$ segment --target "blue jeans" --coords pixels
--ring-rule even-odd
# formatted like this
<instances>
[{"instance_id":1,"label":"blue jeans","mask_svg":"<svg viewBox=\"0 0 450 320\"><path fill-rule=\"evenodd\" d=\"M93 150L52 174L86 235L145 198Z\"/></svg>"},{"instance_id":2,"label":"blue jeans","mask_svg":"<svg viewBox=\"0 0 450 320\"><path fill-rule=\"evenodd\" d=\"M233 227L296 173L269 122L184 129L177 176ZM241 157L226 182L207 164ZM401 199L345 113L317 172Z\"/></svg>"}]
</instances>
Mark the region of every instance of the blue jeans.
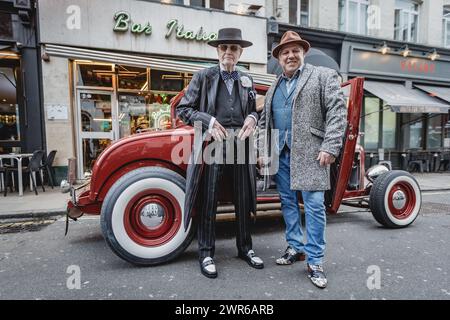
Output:
<instances>
[{"instance_id":1,"label":"blue jeans","mask_svg":"<svg viewBox=\"0 0 450 320\"><path fill-rule=\"evenodd\" d=\"M305 210L306 236L306 245L303 240L302 224L300 216L300 210L298 202L297 191L290 189L290 148L284 147L280 155L279 162L279 169L275 177L278 191L280 195L282 212L286 227L285 234L287 243L298 252L304 252L307 256L307 262L310 264L322 264L324 255L326 241L325 240L325 233L326 217L324 201L324 191L301 191Z\"/></svg>"}]
</instances>

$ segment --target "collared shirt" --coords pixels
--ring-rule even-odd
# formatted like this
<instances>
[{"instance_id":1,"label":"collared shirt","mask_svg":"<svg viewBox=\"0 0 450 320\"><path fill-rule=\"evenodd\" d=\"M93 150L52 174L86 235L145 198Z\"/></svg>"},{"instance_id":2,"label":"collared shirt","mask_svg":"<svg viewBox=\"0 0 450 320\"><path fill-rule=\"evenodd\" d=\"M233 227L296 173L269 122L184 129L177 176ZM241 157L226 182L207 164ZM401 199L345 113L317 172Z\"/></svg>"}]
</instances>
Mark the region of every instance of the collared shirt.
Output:
<instances>
[{"instance_id":1,"label":"collared shirt","mask_svg":"<svg viewBox=\"0 0 450 320\"><path fill-rule=\"evenodd\" d=\"M289 95L295 81L294 80L298 78L300 75L304 67L304 64L297 69L292 77L288 77L283 73L281 77L285 80L287 92Z\"/></svg>"},{"instance_id":2,"label":"collared shirt","mask_svg":"<svg viewBox=\"0 0 450 320\"><path fill-rule=\"evenodd\" d=\"M234 79L230 78L231 79L224 80L225 83L228 91L231 96L232 92L234 85ZM223 71L229 72L220 64L219 64L221 73ZM232 71L236 71L235 67L234 66Z\"/></svg>"}]
</instances>

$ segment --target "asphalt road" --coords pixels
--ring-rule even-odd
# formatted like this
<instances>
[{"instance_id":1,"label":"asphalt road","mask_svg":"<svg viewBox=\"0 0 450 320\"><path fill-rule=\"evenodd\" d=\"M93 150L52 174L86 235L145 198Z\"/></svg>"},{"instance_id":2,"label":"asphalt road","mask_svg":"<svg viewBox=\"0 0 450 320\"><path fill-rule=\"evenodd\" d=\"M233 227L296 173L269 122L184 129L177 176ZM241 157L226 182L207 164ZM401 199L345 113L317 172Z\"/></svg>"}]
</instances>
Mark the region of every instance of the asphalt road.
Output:
<instances>
[{"instance_id":1,"label":"asphalt road","mask_svg":"<svg viewBox=\"0 0 450 320\"><path fill-rule=\"evenodd\" d=\"M50 224L31 224L5 232L0 232L0 299L202 299L247 299L252 300L269 299L450 299L450 193L424 193L422 211L415 223L406 229L392 230L384 229L377 224L369 212L345 212L328 218L327 231L327 247L325 269L330 283L325 290L316 289L306 277L305 264L298 262L291 266L277 266L274 261L285 249L283 222L280 217L259 219L254 226L253 240L255 252L266 262L263 270L253 269L236 257L234 222L217 223L216 262L219 274L218 279L208 279L201 275L197 260L196 241L176 260L168 264L155 267L135 267L117 257L107 246L102 236L98 218L84 218L71 224L69 235L64 237L65 222L60 220ZM81 289L69 289L67 283L73 272L70 266L80 267ZM379 270L379 286L374 278Z\"/></svg>"}]
</instances>

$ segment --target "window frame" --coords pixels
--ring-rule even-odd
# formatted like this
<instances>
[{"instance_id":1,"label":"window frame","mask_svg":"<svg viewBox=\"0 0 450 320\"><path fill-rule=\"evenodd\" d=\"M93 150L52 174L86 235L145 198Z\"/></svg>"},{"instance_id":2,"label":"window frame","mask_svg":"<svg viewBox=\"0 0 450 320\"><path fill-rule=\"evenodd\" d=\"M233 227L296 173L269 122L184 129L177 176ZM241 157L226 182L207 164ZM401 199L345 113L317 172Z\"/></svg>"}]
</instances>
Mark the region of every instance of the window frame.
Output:
<instances>
[{"instance_id":1,"label":"window frame","mask_svg":"<svg viewBox=\"0 0 450 320\"><path fill-rule=\"evenodd\" d=\"M344 3L344 7L343 5L342 10L345 10L345 23L342 30L341 27L341 23L339 20L339 30L341 31L358 34L363 35L367 35L368 33L367 27L364 31L360 30L361 26L361 5L366 5L368 9L370 4L370 0L342 0ZM351 2L357 4L357 30L356 32L352 31L349 31L349 16L350 18L349 9L349 5ZM367 13L367 9L366 11L366 15L365 20L367 21L368 16ZM339 18L341 17L341 13L339 11Z\"/></svg>"},{"instance_id":2,"label":"window frame","mask_svg":"<svg viewBox=\"0 0 450 320\"><path fill-rule=\"evenodd\" d=\"M396 0L395 4L394 21L394 40L418 43L420 41L419 37L420 23L420 3L414 0ZM407 39L402 39L401 37L397 37L397 34L401 34L398 29L395 28L395 23L397 12L399 12L399 24L401 27L403 20L403 13L406 13L408 16ZM399 6L397 2L409 2L410 4L417 5L417 11L404 9ZM411 34L411 28L413 19L410 19L414 16L418 17L417 18L417 24L415 34L416 39L412 39Z\"/></svg>"},{"instance_id":3,"label":"window frame","mask_svg":"<svg viewBox=\"0 0 450 320\"><path fill-rule=\"evenodd\" d=\"M225 11L226 5L226 0L223 1L223 9L221 9L211 8L210 4L210 0L205 0L205 6L196 6L194 7L200 8L204 8L216 10L221 10ZM191 0L184 0L184 5L188 6L192 6L191 4Z\"/></svg>"},{"instance_id":4,"label":"window frame","mask_svg":"<svg viewBox=\"0 0 450 320\"><path fill-rule=\"evenodd\" d=\"M450 40L447 44L447 41L450 35L450 5L446 6L444 6L443 11L443 43L442 43L445 48L450 48Z\"/></svg>"},{"instance_id":5,"label":"window frame","mask_svg":"<svg viewBox=\"0 0 450 320\"><path fill-rule=\"evenodd\" d=\"M297 25L302 26L308 27L310 26L311 14L311 0L296 0L297 2L297 11L296 15L297 19ZM306 12L302 12L301 10L302 1L303 2L307 2L308 10L306 13L307 14L307 23L306 25L302 25L301 22L302 13L304 14Z\"/></svg>"}]
</instances>

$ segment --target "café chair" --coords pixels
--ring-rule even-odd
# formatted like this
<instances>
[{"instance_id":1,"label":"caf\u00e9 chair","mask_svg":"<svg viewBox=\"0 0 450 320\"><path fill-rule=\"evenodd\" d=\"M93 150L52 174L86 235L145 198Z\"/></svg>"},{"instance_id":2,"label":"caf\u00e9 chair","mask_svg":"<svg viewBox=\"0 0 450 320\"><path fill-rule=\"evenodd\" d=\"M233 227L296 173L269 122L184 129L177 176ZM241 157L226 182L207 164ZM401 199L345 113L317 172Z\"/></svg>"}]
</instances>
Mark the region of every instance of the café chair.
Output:
<instances>
[{"instance_id":1,"label":"caf\u00e9 chair","mask_svg":"<svg viewBox=\"0 0 450 320\"><path fill-rule=\"evenodd\" d=\"M26 174L22 177L25 177L27 173L31 178L33 185L34 190L36 195L38 195L36 184L36 180L35 177L36 173L40 173L40 169L42 160L44 155L44 151L40 150L36 150L38 151L34 151L28 165L24 167L22 167L22 172ZM18 172L18 168L6 168L7 173L11 173ZM6 185L8 185L8 180L9 174L6 174ZM43 182L41 181L42 188L45 193L45 190ZM22 180L22 184L23 182L25 180Z\"/></svg>"},{"instance_id":2,"label":"caf\u00e9 chair","mask_svg":"<svg viewBox=\"0 0 450 320\"><path fill-rule=\"evenodd\" d=\"M44 152L44 157L42 163L42 164L39 168L40 171L46 170L49 184L53 190L55 183L55 176L54 171L53 164L57 150L52 150L48 155L46 158Z\"/></svg>"}]
</instances>

